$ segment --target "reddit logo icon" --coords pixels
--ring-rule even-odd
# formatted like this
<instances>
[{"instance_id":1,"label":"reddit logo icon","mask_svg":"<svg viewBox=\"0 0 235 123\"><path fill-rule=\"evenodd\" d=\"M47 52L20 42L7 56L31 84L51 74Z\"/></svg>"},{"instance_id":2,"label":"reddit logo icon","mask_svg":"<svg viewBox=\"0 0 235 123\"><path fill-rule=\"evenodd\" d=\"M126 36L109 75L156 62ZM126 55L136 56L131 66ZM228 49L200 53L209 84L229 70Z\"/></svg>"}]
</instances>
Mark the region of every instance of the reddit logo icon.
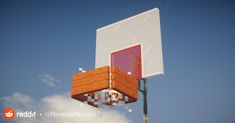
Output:
<instances>
[{"instance_id":1,"label":"reddit logo icon","mask_svg":"<svg viewBox=\"0 0 235 123\"><path fill-rule=\"evenodd\" d=\"M14 109L10 108L6 108L3 113L5 119L8 120L12 120L14 118L15 114Z\"/></svg>"}]
</instances>

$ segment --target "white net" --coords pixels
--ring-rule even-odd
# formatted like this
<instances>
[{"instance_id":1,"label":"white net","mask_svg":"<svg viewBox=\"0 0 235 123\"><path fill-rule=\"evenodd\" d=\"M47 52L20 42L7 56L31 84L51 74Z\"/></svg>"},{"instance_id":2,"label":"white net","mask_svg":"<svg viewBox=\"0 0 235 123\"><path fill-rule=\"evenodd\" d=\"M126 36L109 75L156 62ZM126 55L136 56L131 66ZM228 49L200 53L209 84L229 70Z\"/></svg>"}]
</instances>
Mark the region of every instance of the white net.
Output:
<instances>
[{"instance_id":1,"label":"white net","mask_svg":"<svg viewBox=\"0 0 235 123\"><path fill-rule=\"evenodd\" d=\"M91 95L87 94L84 94L85 97L87 97L87 101L84 101L84 103L88 103L93 105L99 108L105 108L112 107L112 106L125 104L125 102L128 102L128 97L124 95L123 94L111 89L107 89L103 90L94 92L95 93Z\"/></svg>"},{"instance_id":2,"label":"white net","mask_svg":"<svg viewBox=\"0 0 235 123\"><path fill-rule=\"evenodd\" d=\"M132 112L132 109L125 105L124 104L130 101L128 97L121 93L117 91L110 89L103 89L105 90L96 91L93 93L87 93L82 95L86 98L86 102L85 100L84 103L92 105L99 108L100 109L109 108L117 105L120 106L124 107L128 112ZM79 67L78 70L80 72L85 72L87 71L82 68L83 67ZM128 76L129 75L133 74L131 72L127 72Z\"/></svg>"}]
</instances>

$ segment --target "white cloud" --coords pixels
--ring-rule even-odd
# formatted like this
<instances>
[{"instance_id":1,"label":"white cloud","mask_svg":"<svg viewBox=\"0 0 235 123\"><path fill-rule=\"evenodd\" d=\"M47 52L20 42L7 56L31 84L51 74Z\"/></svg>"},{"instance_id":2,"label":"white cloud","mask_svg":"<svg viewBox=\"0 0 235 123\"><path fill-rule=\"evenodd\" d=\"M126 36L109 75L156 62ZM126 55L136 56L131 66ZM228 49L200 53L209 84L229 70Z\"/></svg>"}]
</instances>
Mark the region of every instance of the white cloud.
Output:
<instances>
[{"instance_id":1,"label":"white cloud","mask_svg":"<svg viewBox=\"0 0 235 123\"><path fill-rule=\"evenodd\" d=\"M6 104L10 102L11 102L12 107L17 111L22 111L29 110L29 108L26 108L25 105L30 105L30 109L37 112L37 117L35 118L16 118L14 119L16 123L47 123L131 123L131 121L127 119L127 117L123 114L117 111L111 110L105 110L101 111L96 108L93 107L65 96L66 95L60 94L45 97L38 101L34 100L30 97L26 95L19 93L13 93L13 95L8 97L4 97L3 99ZM69 113L73 112L77 112L80 114L86 115L86 114L91 116L70 117L68 118L62 117L53 117L39 116L39 112L45 114L46 112Z\"/></svg>"},{"instance_id":2,"label":"white cloud","mask_svg":"<svg viewBox=\"0 0 235 123\"><path fill-rule=\"evenodd\" d=\"M16 92L17 93L13 93L12 96L8 97L3 97L3 100L7 101L3 104L5 104L5 106L9 106L13 105L15 107L22 107L26 108L24 107L30 107L28 108L32 107L35 102L33 101L35 100L30 99L32 98L26 95L24 95L20 93Z\"/></svg>"},{"instance_id":3,"label":"white cloud","mask_svg":"<svg viewBox=\"0 0 235 123\"><path fill-rule=\"evenodd\" d=\"M39 75L38 78L44 83L52 87L55 87L57 83L58 83L61 81L50 74L42 74L44 75Z\"/></svg>"}]
</instances>

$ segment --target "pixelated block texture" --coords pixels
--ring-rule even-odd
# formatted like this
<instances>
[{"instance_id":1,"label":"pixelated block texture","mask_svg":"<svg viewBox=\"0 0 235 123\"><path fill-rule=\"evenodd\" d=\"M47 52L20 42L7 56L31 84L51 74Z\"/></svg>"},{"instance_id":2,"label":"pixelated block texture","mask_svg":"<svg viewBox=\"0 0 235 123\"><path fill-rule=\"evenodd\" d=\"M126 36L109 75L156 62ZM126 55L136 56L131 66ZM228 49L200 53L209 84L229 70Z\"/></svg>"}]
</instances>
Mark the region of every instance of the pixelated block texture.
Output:
<instances>
[{"instance_id":1,"label":"pixelated block texture","mask_svg":"<svg viewBox=\"0 0 235 123\"><path fill-rule=\"evenodd\" d=\"M113 89L129 97L129 101L125 103L129 103L134 102L138 99L138 81L133 77L129 75L121 70L117 68L113 67L105 66L106 67L102 67L85 72L76 74L72 76L72 86L71 97L82 102L87 101L87 97L83 94L87 94L91 96L94 96L94 92L106 89ZM95 106L96 105L90 104L91 105ZM110 73L111 71L111 75L110 77ZM112 81L110 84L110 80Z\"/></svg>"},{"instance_id":2,"label":"pixelated block texture","mask_svg":"<svg viewBox=\"0 0 235 123\"><path fill-rule=\"evenodd\" d=\"M112 83L112 87L111 85L112 89L113 89L126 95L129 97L131 97L127 103L133 102L137 100L138 98L138 84L137 80L124 72L117 68L113 67L111 67L112 77L111 75Z\"/></svg>"},{"instance_id":3,"label":"pixelated block texture","mask_svg":"<svg viewBox=\"0 0 235 123\"><path fill-rule=\"evenodd\" d=\"M97 69L92 70L73 75L72 82L72 94L81 94L90 92L95 91L101 90L109 87L109 68L107 65L106 67L102 67Z\"/></svg>"},{"instance_id":4,"label":"pixelated block texture","mask_svg":"<svg viewBox=\"0 0 235 123\"><path fill-rule=\"evenodd\" d=\"M127 73L129 72L131 76L132 76L138 80L140 80L142 77L141 57L141 46L139 45L137 45L132 47L120 50L112 53L111 56L111 67L116 67Z\"/></svg>"}]
</instances>

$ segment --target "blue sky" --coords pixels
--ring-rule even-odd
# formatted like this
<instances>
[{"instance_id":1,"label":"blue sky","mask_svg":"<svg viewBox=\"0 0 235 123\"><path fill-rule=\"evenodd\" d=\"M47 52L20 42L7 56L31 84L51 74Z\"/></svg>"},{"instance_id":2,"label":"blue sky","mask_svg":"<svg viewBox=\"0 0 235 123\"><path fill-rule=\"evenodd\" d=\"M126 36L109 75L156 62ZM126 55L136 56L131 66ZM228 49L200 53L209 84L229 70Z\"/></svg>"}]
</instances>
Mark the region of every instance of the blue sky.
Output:
<instances>
[{"instance_id":1,"label":"blue sky","mask_svg":"<svg viewBox=\"0 0 235 123\"><path fill-rule=\"evenodd\" d=\"M112 23L140 13L156 7L160 9L161 28L163 49L165 75L149 79L149 91L148 95L149 115L150 122L167 123L226 123L235 123L235 55L235 2L231 0L170 0L110 1L88 2L84 1L38 0L7 1L0 0L0 98L10 95L15 92L19 92L28 95L36 100L57 93L69 92L71 88L71 75L77 72L76 66L81 66L88 70L94 68L95 64L95 45L96 29ZM127 113L128 118L135 123L142 123L142 99L141 95L139 101L131 106L134 113ZM40 76L49 74L58 80L56 87L51 87L41 81Z\"/></svg>"}]
</instances>

